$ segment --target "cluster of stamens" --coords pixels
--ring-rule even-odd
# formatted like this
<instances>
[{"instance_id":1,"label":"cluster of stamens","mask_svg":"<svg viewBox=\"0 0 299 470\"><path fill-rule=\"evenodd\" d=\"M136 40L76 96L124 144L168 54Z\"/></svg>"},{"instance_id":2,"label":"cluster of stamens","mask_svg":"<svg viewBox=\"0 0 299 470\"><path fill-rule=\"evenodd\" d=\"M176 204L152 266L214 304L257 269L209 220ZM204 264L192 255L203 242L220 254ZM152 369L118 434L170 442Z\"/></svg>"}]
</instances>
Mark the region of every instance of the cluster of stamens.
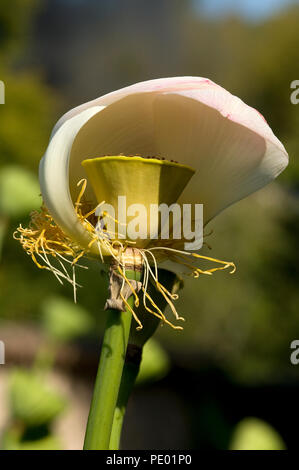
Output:
<instances>
[{"instance_id":1,"label":"cluster of stamens","mask_svg":"<svg viewBox=\"0 0 299 470\"><path fill-rule=\"evenodd\" d=\"M173 302L179 298L177 294L169 291L159 281L158 260L168 259L187 268L187 273L196 278L202 275L211 275L216 271L231 268L230 274L236 270L234 263L223 261L209 257L177 249L172 246L157 246L153 245L149 248L138 248L135 242L114 240L112 234L107 233L107 228L97 222L107 214L99 213L99 207L103 202L89 211L90 203L85 202L83 197L87 186L87 179L78 181L79 193L75 206L77 216L84 227L90 234L90 241L87 247L83 249L67 236L55 222L44 206L38 211L34 211L31 215L31 220L28 228L24 228L20 225L14 235L15 239L19 240L23 248L39 268L51 271L62 284L64 279L73 285L75 302L77 287L82 287L76 282L75 267L88 268L78 262L81 258L90 256L90 251L93 245L97 245L100 259L104 263L103 251L108 252L110 260L112 259L118 274L122 279L122 288L120 292L120 296L126 306L132 314L138 325L136 329L142 329L142 324L134 309L129 304L122 293L123 287L126 283L135 298L134 305L138 308L141 296L144 307L147 311L175 329L182 329L182 327L171 323L149 294L149 282L151 281L169 306L177 321L185 320L177 312ZM140 263L143 273L141 284L141 292L138 296L136 290L126 274L127 264L125 258L126 252L133 247L140 259ZM218 266L208 269L201 269L191 262L195 259L200 259L217 263ZM71 275L68 270L67 265L71 267ZM56 261L55 266L50 258ZM95 216L96 210L99 215Z\"/></svg>"}]
</instances>

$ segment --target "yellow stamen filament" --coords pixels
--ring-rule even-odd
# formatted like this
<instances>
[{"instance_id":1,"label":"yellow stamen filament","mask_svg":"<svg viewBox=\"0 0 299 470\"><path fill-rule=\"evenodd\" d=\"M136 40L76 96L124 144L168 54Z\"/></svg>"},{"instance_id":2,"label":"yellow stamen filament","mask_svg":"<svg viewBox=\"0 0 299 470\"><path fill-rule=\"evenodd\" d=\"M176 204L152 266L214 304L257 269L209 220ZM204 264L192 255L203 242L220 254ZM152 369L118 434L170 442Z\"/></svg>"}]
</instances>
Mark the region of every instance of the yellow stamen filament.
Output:
<instances>
[{"instance_id":1,"label":"yellow stamen filament","mask_svg":"<svg viewBox=\"0 0 299 470\"><path fill-rule=\"evenodd\" d=\"M135 290L129 280L125 274L125 272L120 268L122 267L118 266L118 270L121 276L129 286L135 298L135 302L134 303L137 308L139 305L139 299Z\"/></svg>"},{"instance_id":2,"label":"yellow stamen filament","mask_svg":"<svg viewBox=\"0 0 299 470\"><path fill-rule=\"evenodd\" d=\"M112 238L116 235L97 223L105 217L109 217L117 224L122 224L104 211L96 216L96 211L106 202L102 202L91 210L90 203L83 200L87 185L87 179L81 179L77 185L80 189L78 196L74 205L76 213L81 223L91 236L91 240L86 248L80 247L63 232L48 212L46 207L42 206L40 211L31 212L31 220L28 228L24 228L20 225L14 234L14 238L18 240L26 252L32 259L38 268L51 271L61 284L65 279L73 285L74 299L76 303L76 290L79 285L76 280L75 268L79 267L87 269L87 267L77 263L81 258L88 257L93 244L97 244L100 258L104 264L103 249L114 259L118 272L122 279L122 285L120 293L120 297L136 321L138 330L144 328L133 308L129 305L122 292L124 285L128 285L135 299L134 304L137 309L139 305L139 298L134 287L126 275L126 262L125 253L128 246L133 246L142 261L143 275L141 290L143 294L143 305L145 310L178 331L184 329L170 322L153 300L148 292L148 286L150 279L166 301L177 321L184 320L178 313L172 301L178 300L178 295L169 291L158 279L158 260L166 257L187 268L189 273L196 278L202 275L211 275L217 271L231 268L230 274L235 272L236 268L233 262L224 261L174 248L176 241L172 240L165 241L165 246L155 246L156 239L151 248L143 249L136 248L136 242L115 240ZM190 262L192 258L200 259L218 264L219 266L207 269L202 269ZM49 259L50 255L60 267L53 265ZM72 269L70 274L67 269L67 264ZM148 300L152 308L147 305Z\"/></svg>"},{"instance_id":3,"label":"yellow stamen filament","mask_svg":"<svg viewBox=\"0 0 299 470\"><path fill-rule=\"evenodd\" d=\"M147 292L145 292L146 297L147 297L153 306L157 311L158 313L155 312L145 305L146 310L148 311L159 318L163 320L162 321L172 327L174 329L180 330L184 329L180 326L173 325L170 321L167 320L165 316L159 308L155 303Z\"/></svg>"},{"instance_id":4,"label":"yellow stamen filament","mask_svg":"<svg viewBox=\"0 0 299 470\"><path fill-rule=\"evenodd\" d=\"M136 329L139 330L143 328L143 326L136 314L127 301L124 297L122 293L120 293L120 296L123 301L128 309L130 311L138 325Z\"/></svg>"}]
</instances>

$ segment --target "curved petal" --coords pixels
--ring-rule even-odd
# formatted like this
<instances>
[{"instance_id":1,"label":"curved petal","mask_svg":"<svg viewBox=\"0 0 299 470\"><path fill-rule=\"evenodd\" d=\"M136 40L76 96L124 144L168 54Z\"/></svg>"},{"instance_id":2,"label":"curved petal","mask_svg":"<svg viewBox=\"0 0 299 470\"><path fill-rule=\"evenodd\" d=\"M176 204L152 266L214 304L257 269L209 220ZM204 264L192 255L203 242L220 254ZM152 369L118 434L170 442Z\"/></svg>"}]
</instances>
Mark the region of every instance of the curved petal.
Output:
<instances>
[{"instance_id":1,"label":"curved petal","mask_svg":"<svg viewBox=\"0 0 299 470\"><path fill-rule=\"evenodd\" d=\"M288 163L288 155L282 144L274 135L272 131L260 113L220 87L209 87L202 89L182 91L176 93L164 94L158 98L155 104L157 120L156 131L156 140L158 144L158 153L168 158L172 158L195 168L197 172L188 185L182 197L182 202L201 202L204 206L204 219L206 223L226 207L259 189L271 181L281 173Z\"/></svg>"},{"instance_id":2,"label":"curved petal","mask_svg":"<svg viewBox=\"0 0 299 470\"><path fill-rule=\"evenodd\" d=\"M123 154L128 155L160 156L191 166L197 170L184 192L181 201L204 203L204 218L206 223L226 207L264 186L277 176L284 169L288 162L288 156L283 146L259 113L220 87L207 85L197 89L168 92L134 93L111 104L85 124L77 135L72 151L70 181L78 180L85 176L81 164L82 159L98 156Z\"/></svg>"},{"instance_id":3,"label":"curved petal","mask_svg":"<svg viewBox=\"0 0 299 470\"><path fill-rule=\"evenodd\" d=\"M45 154L40 163L39 170L39 177L41 190L44 202L47 208L55 221L66 234L80 245L84 247L90 242L91 238L80 222L76 214L70 194L69 179L69 160L74 138L83 125L94 115L100 112L102 108L98 106L86 110L64 123L51 140Z\"/></svg>"},{"instance_id":4,"label":"curved petal","mask_svg":"<svg viewBox=\"0 0 299 470\"><path fill-rule=\"evenodd\" d=\"M67 120L82 112L84 110L94 106L107 106L124 97L134 93L148 93L157 91L161 93L169 91L177 91L181 89L187 90L188 89L193 89L200 85L207 84L211 85L212 84L216 86L216 84L207 78L187 76L185 77L172 77L149 80L137 83L112 92L78 106L65 113L58 121L54 127L51 135L52 137L62 124Z\"/></svg>"},{"instance_id":5,"label":"curved petal","mask_svg":"<svg viewBox=\"0 0 299 470\"><path fill-rule=\"evenodd\" d=\"M193 167L197 170L180 199L185 202L204 203L204 217L207 222L226 207L262 187L276 177L288 163L287 153L262 116L239 99L209 80L196 77L176 77L143 82L114 92L72 110L58 121L41 167L42 192L47 206L55 220L66 232L77 240L84 238L82 226L78 226L73 205L77 193L76 184L85 174L81 162L88 158L117 154L150 156L159 155ZM96 201L90 189L90 197Z\"/></svg>"}]
</instances>

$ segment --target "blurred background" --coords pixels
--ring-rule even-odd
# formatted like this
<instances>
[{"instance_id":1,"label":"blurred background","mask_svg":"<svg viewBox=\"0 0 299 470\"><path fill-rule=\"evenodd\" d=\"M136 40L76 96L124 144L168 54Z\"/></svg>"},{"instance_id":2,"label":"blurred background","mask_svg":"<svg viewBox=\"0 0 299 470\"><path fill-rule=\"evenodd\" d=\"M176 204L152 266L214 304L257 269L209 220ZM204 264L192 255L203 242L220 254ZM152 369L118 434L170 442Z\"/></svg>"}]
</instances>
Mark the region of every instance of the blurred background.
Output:
<instances>
[{"instance_id":1,"label":"blurred background","mask_svg":"<svg viewBox=\"0 0 299 470\"><path fill-rule=\"evenodd\" d=\"M299 107L290 102L291 82L299 78L299 6L297 1L277 0L133 0L126 2L118 0L2 0L0 6L0 78L5 84L5 104L0 106L1 123L0 128L0 338L6 346L6 365L0 365L0 442L3 449L81 449L105 320L103 308L107 284L97 264L79 273L79 282L87 287L78 290L78 305L73 304L71 287L60 285L50 273L37 269L12 236L19 223L28 224L30 210L40 207L37 173L39 161L44 152L54 123L68 109L115 89L146 79L179 75L206 76L240 97L263 114L290 154L290 165L276 182L225 211L210 224L214 232L209 238L211 256L234 261L239 269L233 277L221 272L209 277L186 281L178 303L178 310L187 319L183 333L161 327L147 347L137 385L129 403L122 440L123 449L198 449L295 448L298 444L298 419L299 366L290 363L290 343L299 337L299 253L298 246L299 228L298 205L299 175Z\"/></svg>"}]
</instances>

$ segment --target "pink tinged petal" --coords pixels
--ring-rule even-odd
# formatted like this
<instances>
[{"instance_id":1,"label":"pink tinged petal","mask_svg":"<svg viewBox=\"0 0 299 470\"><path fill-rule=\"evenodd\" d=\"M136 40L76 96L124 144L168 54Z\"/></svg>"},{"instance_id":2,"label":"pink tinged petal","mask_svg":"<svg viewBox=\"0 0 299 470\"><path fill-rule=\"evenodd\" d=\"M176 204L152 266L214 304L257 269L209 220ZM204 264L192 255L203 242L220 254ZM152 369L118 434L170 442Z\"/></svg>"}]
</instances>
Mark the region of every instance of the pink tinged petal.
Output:
<instances>
[{"instance_id":1,"label":"pink tinged petal","mask_svg":"<svg viewBox=\"0 0 299 470\"><path fill-rule=\"evenodd\" d=\"M51 184L47 183L47 196L49 211L54 210L59 220L59 224L63 222L69 233L73 231L77 238L83 236L77 223L72 229L75 214L70 215L72 204L76 199L77 191L75 185L79 179L86 176L80 162L84 159L108 154L143 155L158 155L192 166L197 170L183 194L182 201L203 203L205 223L226 207L260 188L272 180L284 169L288 162L288 157L284 148L260 114L221 87L206 79L194 77L177 77L144 82L114 92L72 110L60 120L54 129L48 150L44 159L47 163L47 167L41 166L41 173L46 182L48 172L54 167L63 169L63 174L56 181L52 173ZM60 208L56 193L63 193L63 200L68 201L64 208ZM64 151L57 155L53 142L57 138ZM61 188L64 184L67 188L69 181L70 191ZM96 104L106 108L94 108ZM65 192L69 191L67 200Z\"/></svg>"},{"instance_id":2,"label":"pink tinged petal","mask_svg":"<svg viewBox=\"0 0 299 470\"><path fill-rule=\"evenodd\" d=\"M80 164L84 149L86 157L123 153L127 155L159 155L194 167L197 171L184 192L182 201L203 203L206 222L226 207L262 187L276 177L287 165L288 159L286 151L259 113L217 85L202 84L195 89L181 90L174 92L157 92L132 94L106 107L100 114L96 115L80 130L73 148L73 171L83 177L84 173Z\"/></svg>"},{"instance_id":3,"label":"pink tinged petal","mask_svg":"<svg viewBox=\"0 0 299 470\"><path fill-rule=\"evenodd\" d=\"M204 203L204 218L206 223L226 207L259 189L279 175L288 164L288 158L287 153L280 141L276 138L264 119L258 112L220 87L214 87L184 91L178 93L160 96L156 102L156 113L159 117L157 128L159 147L158 151L167 158L171 157L191 166L198 170L190 182L183 195L182 201L191 201Z\"/></svg>"},{"instance_id":4,"label":"pink tinged petal","mask_svg":"<svg viewBox=\"0 0 299 470\"><path fill-rule=\"evenodd\" d=\"M214 84L210 79L199 77L189 77L172 77L156 79L140 82L120 89L109 93L78 106L69 111L62 116L53 128L52 136L65 121L78 114L84 110L94 106L107 106L122 98L135 93L143 93L160 92L160 93L172 91L177 91L181 89L192 89L198 86L206 84Z\"/></svg>"}]
</instances>

